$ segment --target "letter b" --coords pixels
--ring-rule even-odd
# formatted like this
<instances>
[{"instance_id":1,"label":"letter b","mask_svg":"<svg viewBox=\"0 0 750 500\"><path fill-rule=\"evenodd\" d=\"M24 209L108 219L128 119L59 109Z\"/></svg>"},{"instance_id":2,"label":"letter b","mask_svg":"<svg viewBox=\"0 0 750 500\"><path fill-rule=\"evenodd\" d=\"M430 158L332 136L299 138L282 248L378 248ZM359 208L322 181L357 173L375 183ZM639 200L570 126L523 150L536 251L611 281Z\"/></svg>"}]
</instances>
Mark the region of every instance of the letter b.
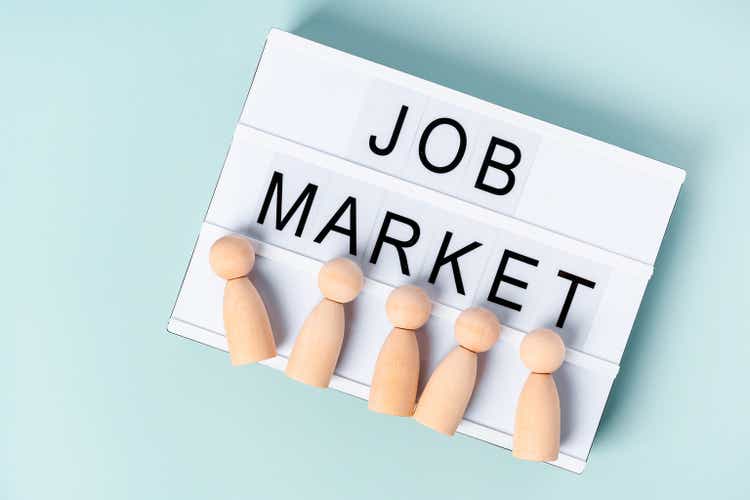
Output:
<instances>
[{"instance_id":1,"label":"letter b","mask_svg":"<svg viewBox=\"0 0 750 500\"><path fill-rule=\"evenodd\" d=\"M519 165L521 160L521 151L516 145L508 141L493 136L491 139L482 163L478 177L475 184L475 188L497 195L507 195L514 187L516 178L513 169ZM494 186L486 183L486 177L490 167L500 170L506 174L507 180L505 186ZM506 164L493 160L493 155L497 146L508 149L513 155L511 162Z\"/></svg>"}]
</instances>

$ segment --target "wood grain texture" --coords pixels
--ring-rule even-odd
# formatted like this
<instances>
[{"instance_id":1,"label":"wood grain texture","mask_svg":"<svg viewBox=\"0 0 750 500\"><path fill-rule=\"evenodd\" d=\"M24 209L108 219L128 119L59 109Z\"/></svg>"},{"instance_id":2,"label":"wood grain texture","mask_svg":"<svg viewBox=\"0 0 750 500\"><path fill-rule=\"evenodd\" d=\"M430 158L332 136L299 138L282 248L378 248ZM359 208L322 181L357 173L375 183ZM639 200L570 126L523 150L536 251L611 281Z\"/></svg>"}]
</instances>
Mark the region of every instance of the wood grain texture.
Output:
<instances>
[{"instance_id":1,"label":"wood grain texture","mask_svg":"<svg viewBox=\"0 0 750 500\"><path fill-rule=\"evenodd\" d=\"M418 422L439 432L448 435L453 435L462 419L474 388L477 370L477 354L458 345L442 360L431 376L420 398L415 410L414 417Z\"/></svg>"},{"instance_id":2,"label":"wood grain texture","mask_svg":"<svg viewBox=\"0 0 750 500\"><path fill-rule=\"evenodd\" d=\"M224 323L231 361L233 365L240 365L252 363L271 358L277 355L275 343L269 318L263 301L255 287L246 277L227 280L224 292L223 314Z\"/></svg>"},{"instance_id":3,"label":"wood grain texture","mask_svg":"<svg viewBox=\"0 0 750 500\"><path fill-rule=\"evenodd\" d=\"M286 373L290 378L309 385L323 388L327 388L339 357L344 336L345 319L344 306L337 302L324 298L313 310L306 319L297 337L286 368Z\"/></svg>"},{"instance_id":4,"label":"wood grain texture","mask_svg":"<svg viewBox=\"0 0 750 500\"><path fill-rule=\"evenodd\" d=\"M526 381L519 398L516 412L513 442L513 455L519 459L534 461L553 461L558 458L560 445L560 403L557 389L553 378L551 374L531 373Z\"/></svg>"},{"instance_id":5,"label":"wood grain texture","mask_svg":"<svg viewBox=\"0 0 750 500\"><path fill-rule=\"evenodd\" d=\"M415 407L419 376L420 366L418 342L414 331L398 328L394 328L386 339L378 356L372 381L368 405L369 409L376 412L397 416L411 416Z\"/></svg>"}]
</instances>

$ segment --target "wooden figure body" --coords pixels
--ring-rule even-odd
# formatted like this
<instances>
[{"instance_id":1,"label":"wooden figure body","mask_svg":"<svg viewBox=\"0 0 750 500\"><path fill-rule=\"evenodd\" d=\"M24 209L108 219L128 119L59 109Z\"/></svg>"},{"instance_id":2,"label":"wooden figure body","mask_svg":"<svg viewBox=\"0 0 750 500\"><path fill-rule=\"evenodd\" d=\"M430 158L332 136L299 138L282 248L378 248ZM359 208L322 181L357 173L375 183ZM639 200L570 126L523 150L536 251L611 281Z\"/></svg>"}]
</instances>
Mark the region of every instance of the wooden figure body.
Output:
<instances>
[{"instance_id":1,"label":"wooden figure body","mask_svg":"<svg viewBox=\"0 0 750 500\"><path fill-rule=\"evenodd\" d=\"M253 363L276 356L276 347L268 315L262 299L256 289L247 277L253 267L255 259L255 252L249 240L238 236L226 236L219 239L212 245L209 256L210 265L217 275L227 280L224 292L223 315L227 341L232 365L239 365Z\"/></svg>"},{"instance_id":2,"label":"wooden figure body","mask_svg":"<svg viewBox=\"0 0 750 500\"><path fill-rule=\"evenodd\" d=\"M527 334L521 343L520 354L522 361L531 372L522 390L517 404L513 442L513 455L520 459L534 461L553 461L558 458L560 445L560 405L558 392L553 378L551 374L562 365L565 355L565 346L559 335L549 329L540 329Z\"/></svg>"},{"instance_id":3,"label":"wooden figure body","mask_svg":"<svg viewBox=\"0 0 750 500\"><path fill-rule=\"evenodd\" d=\"M475 386L477 369L477 354L488 350L495 344L499 337L501 326L495 315L486 308L468 308L460 314L455 323L455 335L459 345L450 352L440 363L431 376L421 395L414 414L416 420L426 426L446 435L453 435L462 419Z\"/></svg>"},{"instance_id":4,"label":"wooden figure body","mask_svg":"<svg viewBox=\"0 0 750 500\"><path fill-rule=\"evenodd\" d=\"M321 269L318 279L318 285L324 297L305 320L297 337L285 371L290 378L314 386L324 388L328 386L338 360L344 336L345 326L344 304L353 301L364 286L364 278L361 270L353 261L340 257L327 263Z\"/></svg>"},{"instance_id":5,"label":"wooden figure body","mask_svg":"<svg viewBox=\"0 0 750 500\"><path fill-rule=\"evenodd\" d=\"M384 343L377 359L370 392L368 407L371 411L398 416L411 416L414 410L418 385L420 365L419 349L416 337L416 330L422 327L429 318L432 306L427 294L419 287L408 285L392 290L386 303L386 313L389 320L394 326Z\"/></svg>"}]
</instances>

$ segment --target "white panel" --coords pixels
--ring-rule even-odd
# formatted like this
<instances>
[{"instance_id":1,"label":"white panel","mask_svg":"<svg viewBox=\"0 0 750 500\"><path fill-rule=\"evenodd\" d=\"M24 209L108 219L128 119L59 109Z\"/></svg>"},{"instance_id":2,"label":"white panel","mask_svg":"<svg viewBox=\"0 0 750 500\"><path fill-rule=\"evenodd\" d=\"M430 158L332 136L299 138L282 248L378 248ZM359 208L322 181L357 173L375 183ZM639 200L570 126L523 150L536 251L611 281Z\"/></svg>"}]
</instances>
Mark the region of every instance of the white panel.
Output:
<instances>
[{"instance_id":1,"label":"white panel","mask_svg":"<svg viewBox=\"0 0 750 500\"><path fill-rule=\"evenodd\" d=\"M296 141L304 143L325 151L343 154L360 111L371 77L354 74L346 67L325 62L318 58L312 58L303 50L295 50L290 47L275 43L270 37L265 47L241 116L241 122Z\"/></svg>"},{"instance_id":2,"label":"white panel","mask_svg":"<svg viewBox=\"0 0 750 500\"><path fill-rule=\"evenodd\" d=\"M410 179L475 203L649 264L653 263L684 175L683 171L405 74L274 29L270 34L242 116L242 122L323 151ZM467 165L461 165L450 175L428 175L410 152L402 162L407 147L415 148L421 128L414 127L416 117L424 107L426 120L443 112L460 117L467 129ZM517 143L522 153L522 163L516 168L517 186L506 195L498 196L472 188L491 135ZM369 152L368 139L374 133L385 138L392 129L401 101L412 104L393 156L380 157ZM435 148L449 150L452 142L444 126L440 134L436 133ZM505 184L504 173L494 169L488 183ZM503 150L499 148L497 160L502 161Z\"/></svg>"},{"instance_id":3,"label":"white panel","mask_svg":"<svg viewBox=\"0 0 750 500\"><path fill-rule=\"evenodd\" d=\"M511 446L515 403L528 372L518 359L518 346L525 332L543 326L557 329L568 346L565 365L555 374L562 407L561 457L555 464L580 473L583 468L685 172L681 170L277 30L271 31L170 321L170 331L226 350L221 314L223 283L208 267L208 249L215 239L231 231L254 238L258 257L251 277L266 302L281 356L263 363L283 370L295 336L310 309L321 299L315 275L322 261L351 253L348 237L333 231L320 243L315 238L349 197L357 200L356 256L368 278L361 297L347 307L347 335L331 387L365 398L379 348L391 328L384 313L384 302L392 287L411 282L425 287L435 301L432 318L419 334L422 385L443 356L454 346L453 322L461 309L475 303L496 311L504 326L500 342L480 359L477 386L459 431L501 446ZM446 117L456 120L466 132L466 149L462 161L449 173L434 173L425 168L419 156L419 138L430 121ZM368 263L387 210L419 223L419 242L406 250L410 274L405 276L393 246L385 243L376 264ZM503 164L521 156L512 173L514 187L506 193L489 193L474 186L493 136L501 140L490 159ZM458 294L452 265L443 266L434 284L427 282L447 231L453 234L448 253L476 241L483 244L459 259L465 294ZM452 159L458 145L456 131L441 124L426 143L426 157L442 166ZM283 216L310 183L317 187L304 228L295 236L304 206L300 206L283 228L276 228L277 216ZM531 258L536 265L510 259L504 274L526 283L525 288L502 282L495 295L489 293L506 249ZM272 198L263 224L258 219L274 172L284 174L281 214ZM373 153L388 145L402 106L409 106L392 151ZM510 179L501 168L490 168L485 182L498 188ZM573 275L587 280L576 288L562 324L562 313ZM409 227L394 220L388 234L403 240L411 235ZM491 295L522 305L518 311L489 299ZM338 223L348 227L348 217Z\"/></svg>"},{"instance_id":4,"label":"white panel","mask_svg":"<svg viewBox=\"0 0 750 500\"><path fill-rule=\"evenodd\" d=\"M617 295L603 295L596 315L593 319L591 326L591 334L587 337L584 344L581 348L584 352L595 353L602 358L619 362L622 357L627 341L629 332L632 328L637 312L645 290L643 282L635 277L624 273L610 273L608 286L619 291ZM601 332L601 334L593 334L593 332ZM624 335L617 334L624 331ZM609 331L609 335L603 333Z\"/></svg>"},{"instance_id":5,"label":"white panel","mask_svg":"<svg viewBox=\"0 0 750 500\"><path fill-rule=\"evenodd\" d=\"M542 143L516 213L518 218L597 245L644 262L653 263L673 207L680 184L657 176L639 175L624 165L606 157L588 154L577 145L550 140Z\"/></svg>"},{"instance_id":6,"label":"white panel","mask_svg":"<svg viewBox=\"0 0 750 500\"><path fill-rule=\"evenodd\" d=\"M251 229L255 220L257 201L262 195L267 185L256 179L267 179L270 175L270 166L276 154L272 149L259 147L257 136L252 130L245 127L238 127L235 132L235 136L226 159L206 216L206 220L238 232L248 233Z\"/></svg>"}]
</instances>

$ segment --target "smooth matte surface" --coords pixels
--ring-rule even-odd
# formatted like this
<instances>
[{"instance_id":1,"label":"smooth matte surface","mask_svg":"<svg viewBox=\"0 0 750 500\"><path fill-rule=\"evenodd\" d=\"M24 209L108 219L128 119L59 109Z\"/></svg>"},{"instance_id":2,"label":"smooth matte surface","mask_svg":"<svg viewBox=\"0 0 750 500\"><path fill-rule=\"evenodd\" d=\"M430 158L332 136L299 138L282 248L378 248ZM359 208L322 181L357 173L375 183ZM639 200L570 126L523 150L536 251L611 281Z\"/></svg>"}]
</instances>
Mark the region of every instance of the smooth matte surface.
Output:
<instances>
[{"instance_id":1,"label":"smooth matte surface","mask_svg":"<svg viewBox=\"0 0 750 500\"><path fill-rule=\"evenodd\" d=\"M0 181L5 228L0 305L9 339L0 371L3 463L0 469L0 496L11 498L352 498L382 498L384 477L401 498L531 497L627 499L645 495L690 498L746 498L749 398L745 385L750 356L748 244L750 124L748 7L741 3L705 4L631 2L626 5L518 3L385 2L381 5L347 2L215 2L210 6L145 2L103 6L90 1L42 6L13 1L4 3L0 17ZM407 419L389 418L367 411L365 402L333 391L315 391L263 366L231 368L225 354L165 333L164 328L265 37L273 25L687 169L688 177L666 236L584 476L511 458L510 452L464 437L445 438Z\"/></svg>"}]
</instances>

